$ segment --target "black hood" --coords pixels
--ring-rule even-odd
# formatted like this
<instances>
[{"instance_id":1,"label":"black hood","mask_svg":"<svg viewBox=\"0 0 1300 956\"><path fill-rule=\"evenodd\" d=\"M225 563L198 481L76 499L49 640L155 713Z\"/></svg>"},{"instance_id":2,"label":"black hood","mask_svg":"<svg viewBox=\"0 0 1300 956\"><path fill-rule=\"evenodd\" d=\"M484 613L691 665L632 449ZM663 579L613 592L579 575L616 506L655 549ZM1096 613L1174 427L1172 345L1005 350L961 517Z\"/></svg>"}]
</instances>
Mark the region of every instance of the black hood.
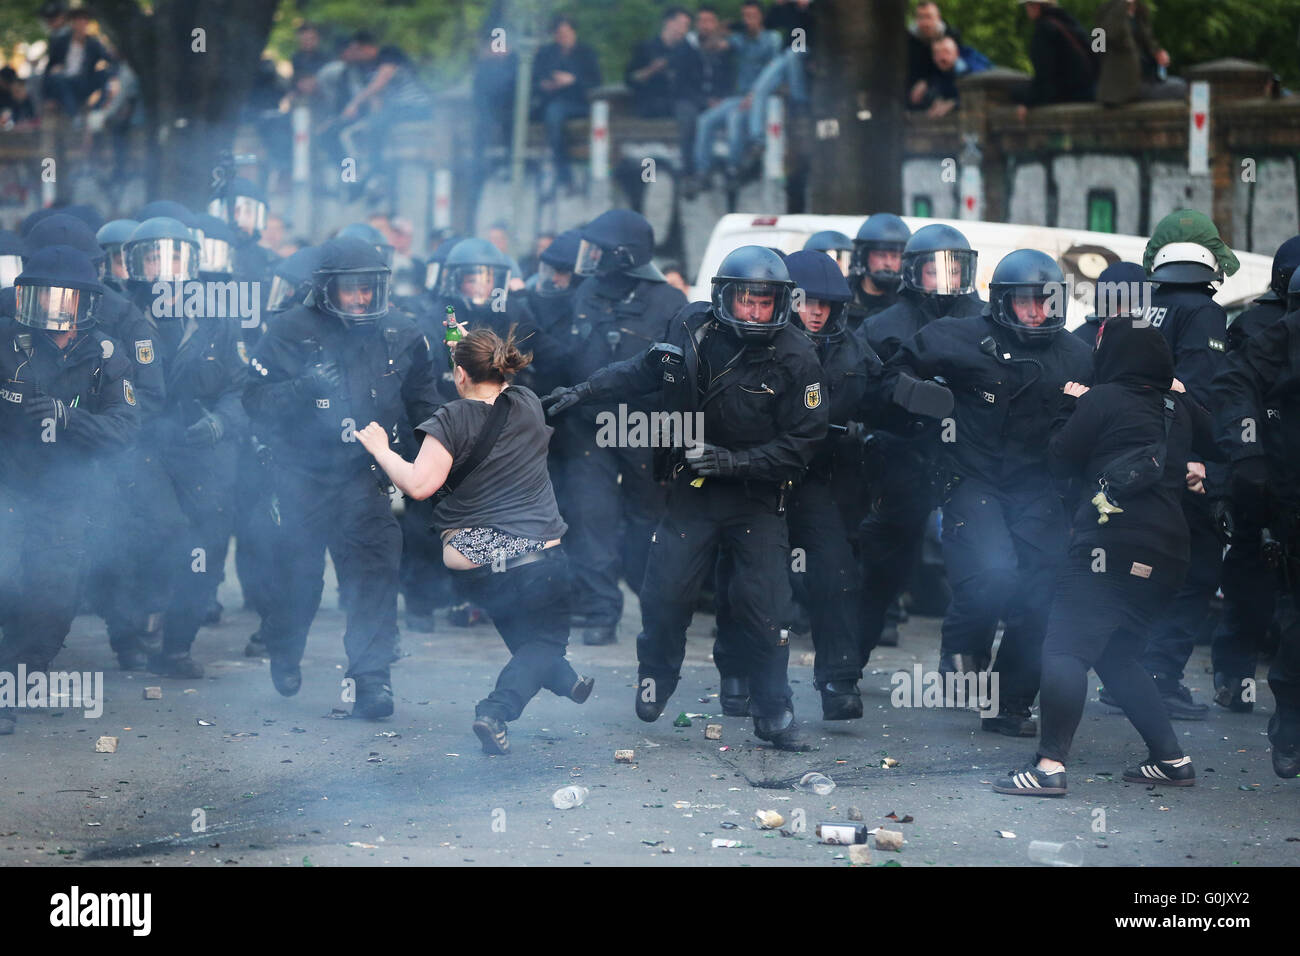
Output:
<instances>
[{"instance_id":1,"label":"black hood","mask_svg":"<svg viewBox=\"0 0 1300 956\"><path fill-rule=\"evenodd\" d=\"M1174 362L1171 350L1163 334L1157 329L1149 326L1135 327L1131 320L1113 319L1104 323L1099 333L1098 344L1093 356L1095 384L1115 384L1168 390L1174 376Z\"/></svg>"}]
</instances>

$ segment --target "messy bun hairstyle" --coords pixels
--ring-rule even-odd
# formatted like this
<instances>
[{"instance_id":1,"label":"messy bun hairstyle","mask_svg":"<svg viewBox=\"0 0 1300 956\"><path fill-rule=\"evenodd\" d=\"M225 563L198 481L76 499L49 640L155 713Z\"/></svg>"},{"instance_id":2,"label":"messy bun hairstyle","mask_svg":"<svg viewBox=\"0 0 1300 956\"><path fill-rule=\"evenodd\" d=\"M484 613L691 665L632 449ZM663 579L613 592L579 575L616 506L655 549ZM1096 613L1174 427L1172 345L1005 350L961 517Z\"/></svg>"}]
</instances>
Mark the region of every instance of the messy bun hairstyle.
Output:
<instances>
[{"instance_id":1,"label":"messy bun hairstyle","mask_svg":"<svg viewBox=\"0 0 1300 956\"><path fill-rule=\"evenodd\" d=\"M532 354L520 352L514 340L515 326L511 326L504 341L490 329L480 328L471 331L455 345L454 354L456 364L465 370L471 381L477 384L487 382L504 384L532 361Z\"/></svg>"}]
</instances>

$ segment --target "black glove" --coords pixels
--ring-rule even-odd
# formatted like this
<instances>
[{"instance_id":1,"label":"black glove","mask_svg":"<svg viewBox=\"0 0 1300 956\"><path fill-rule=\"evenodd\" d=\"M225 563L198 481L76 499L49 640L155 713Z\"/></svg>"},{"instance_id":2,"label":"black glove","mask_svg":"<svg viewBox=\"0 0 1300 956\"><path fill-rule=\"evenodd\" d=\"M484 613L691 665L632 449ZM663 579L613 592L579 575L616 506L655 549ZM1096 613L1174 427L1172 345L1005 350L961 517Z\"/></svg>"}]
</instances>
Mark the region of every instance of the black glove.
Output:
<instances>
[{"instance_id":1,"label":"black glove","mask_svg":"<svg viewBox=\"0 0 1300 956\"><path fill-rule=\"evenodd\" d=\"M906 374L900 374L892 400L912 414L933 418L940 419L950 414L953 408L953 395L947 387L936 382L918 379Z\"/></svg>"},{"instance_id":2,"label":"black glove","mask_svg":"<svg viewBox=\"0 0 1300 956\"><path fill-rule=\"evenodd\" d=\"M224 428L219 418L211 414L205 414L197 422L186 428L183 434L182 443L187 446L207 447L217 444L221 439L224 433Z\"/></svg>"},{"instance_id":3,"label":"black glove","mask_svg":"<svg viewBox=\"0 0 1300 956\"><path fill-rule=\"evenodd\" d=\"M748 452L736 452L710 444L702 444L687 452L687 462L695 473L701 476L734 477L745 473L750 468L750 456Z\"/></svg>"},{"instance_id":4,"label":"black glove","mask_svg":"<svg viewBox=\"0 0 1300 956\"><path fill-rule=\"evenodd\" d=\"M589 382L583 382L571 387L559 386L541 400L542 408L548 416L557 415L589 399L592 392L592 388Z\"/></svg>"},{"instance_id":5,"label":"black glove","mask_svg":"<svg viewBox=\"0 0 1300 956\"><path fill-rule=\"evenodd\" d=\"M341 367L336 361L330 360L310 367L303 377L304 383L308 389L329 394L341 392L343 384L343 372Z\"/></svg>"},{"instance_id":6,"label":"black glove","mask_svg":"<svg viewBox=\"0 0 1300 956\"><path fill-rule=\"evenodd\" d=\"M47 420L51 420L55 423L56 433L60 430L66 429L68 422L67 408L62 401L47 395L28 395L23 405L23 409L28 418L42 428Z\"/></svg>"}]
</instances>

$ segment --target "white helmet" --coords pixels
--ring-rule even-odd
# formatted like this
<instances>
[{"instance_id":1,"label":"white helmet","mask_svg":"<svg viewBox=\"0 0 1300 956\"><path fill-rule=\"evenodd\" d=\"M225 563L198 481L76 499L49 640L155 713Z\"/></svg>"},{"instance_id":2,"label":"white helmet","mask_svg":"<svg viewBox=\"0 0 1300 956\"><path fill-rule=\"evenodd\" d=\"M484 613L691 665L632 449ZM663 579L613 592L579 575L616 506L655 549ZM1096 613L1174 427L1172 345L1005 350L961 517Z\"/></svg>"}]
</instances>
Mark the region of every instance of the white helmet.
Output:
<instances>
[{"instance_id":1,"label":"white helmet","mask_svg":"<svg viewBox=\"0 0 1300 956\"><path fill-rule=\"evenodd\" d=\"M1187 242L1170 242L1161 247L1154 257L1150 278L1158 283L1198 285L1223 280L1224 276L1216 256L1211 250L1197 243Z\"/></svg>"}]
</instances>

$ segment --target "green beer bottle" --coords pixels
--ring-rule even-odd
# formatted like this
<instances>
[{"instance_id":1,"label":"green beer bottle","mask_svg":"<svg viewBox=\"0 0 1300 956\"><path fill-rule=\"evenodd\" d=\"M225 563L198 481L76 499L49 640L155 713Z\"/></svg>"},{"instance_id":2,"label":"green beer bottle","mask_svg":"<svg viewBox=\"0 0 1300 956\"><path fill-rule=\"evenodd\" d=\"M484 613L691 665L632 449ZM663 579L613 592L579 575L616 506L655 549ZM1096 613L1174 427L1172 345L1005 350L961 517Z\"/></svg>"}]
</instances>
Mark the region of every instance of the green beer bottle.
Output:
<instances>
[{"instance_id":1,"label":"green beer bottle","mask_svg":"<svg viewBox=\"0 0 1300 956\"><path fill-rule=\"evenodd\" d=\"M454 351L454 345L462 340L464 336L458 324L453 306L447 305L446 310L444 340L448 350L450 368L454 371L455 366Z\"/></svg>"}]
</instances>

